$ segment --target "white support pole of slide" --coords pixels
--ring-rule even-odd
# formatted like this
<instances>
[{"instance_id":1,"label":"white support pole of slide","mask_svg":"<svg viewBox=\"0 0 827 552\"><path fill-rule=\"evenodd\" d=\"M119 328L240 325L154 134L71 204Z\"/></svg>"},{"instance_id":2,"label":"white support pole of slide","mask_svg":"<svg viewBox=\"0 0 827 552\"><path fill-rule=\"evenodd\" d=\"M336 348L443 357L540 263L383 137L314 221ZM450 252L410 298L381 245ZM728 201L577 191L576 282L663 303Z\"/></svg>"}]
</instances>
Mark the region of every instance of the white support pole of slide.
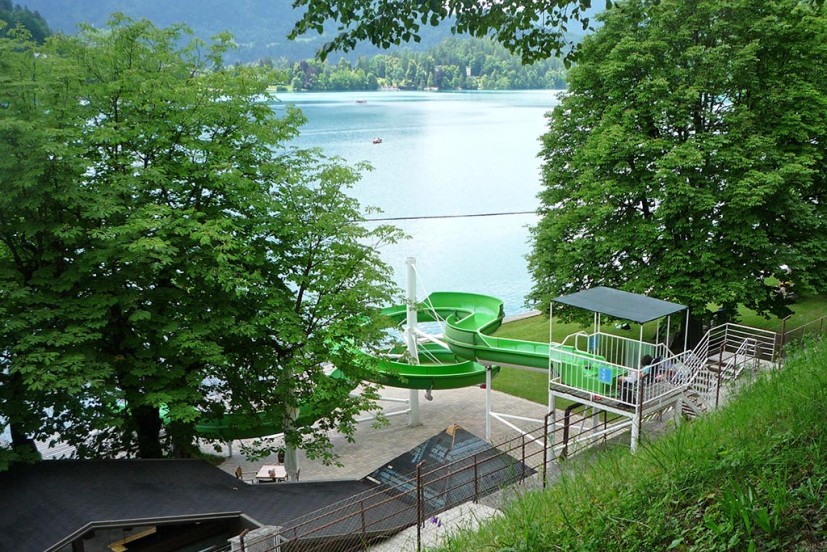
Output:
<instances>
[{"instance_id":1,"label":"white support pole of slide","mask_svg":"<svg viewBox=\"0 0 827 552\"><path fill-rule=\"evenodd\" d=\"M418 355L416 339L417 313L416 282L416 261L414 257L406 258L407 274L407 325L405 333L405 338L408 352L410 357L409 362L412 364L418 364ZM421 425L419 413L418 389L409 389L409 413L408 426L412 427Z\"/></svg>"},{"instance_id":2,"label":"white support pole of slide","mask_svg":"<svg viewBox=\"0 0 827 552\"><path fill-rule=\"evenodd\" d=\"M491 366L486 366L486 408L485 431L485 437L486 441L491 442L491 387L492 383L491 372Z\"/></svg>"}]
</instances>

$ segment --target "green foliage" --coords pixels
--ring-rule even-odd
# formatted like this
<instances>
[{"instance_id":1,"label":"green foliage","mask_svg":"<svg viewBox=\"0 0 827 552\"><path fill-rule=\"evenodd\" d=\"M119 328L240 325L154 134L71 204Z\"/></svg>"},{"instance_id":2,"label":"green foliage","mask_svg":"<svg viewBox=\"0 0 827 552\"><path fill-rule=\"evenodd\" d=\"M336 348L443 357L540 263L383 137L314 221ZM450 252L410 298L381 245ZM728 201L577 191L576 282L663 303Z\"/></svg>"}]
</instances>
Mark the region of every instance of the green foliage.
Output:
<instances>
[{"instance_id":1,"label":"green foliage","mask_svg":"<svg viewBox=\"0 0 827 552\"><path fill-rule=\"evenodd\" d=\"M477 532L452 537L443 550L722 550L812 550L824 547L827 524L827 466L823 452L827 443L827 426L822 423L823 403L827 396L827 345L823 344L793 354L782 370L767 374L740 394L727 408L682 427L644 446L633 457L625 447L611 450L576 466L546 492L530 492L507 506L503 515Z\"/></svg>"},{"instance_id":2,"label":"green foliage","mask_svg":"<svg viewBox=\"0 0 827 552\"><path fill-rule=\"evenodd\" d=\"M76 446L80 456L192 454L193 424L206 413L263 411L288 424L287 441L330 457L322 429L336 428L351 435L353 414L371 406L370 398L349 397L350 383L323 377L320 363L334 361L358 379L369 367L352 360L353 350L369 346L379 335L377 306L391 300L390 271L380 262L376 248L398 237L389 227L362 228L363 210L345 192L358 177L357 169L311 151L298 151L286 146L304 120L296 110L279 117L261 99L274 75L258 68L222 69L222 54L231 44L230 36L220 36L209 46L187 39L190 31L180 26L162 29L117 15L104 31L86 27L78 37L55 37L42 50L19 39L1 39L0 153L0 331L5 345L0 384L0 417L27 437L56 439ZM316 395L321 429L292 428L295 405ZM163 408L167 440L160 439ZM335 346L347 336L351 348Z\"/></svg>"},{"instance_id":3,"label":"green foliage","mask_svg":"<svg viewBox=\"0 0 827 552\"><path fill-rule=\"evenodd\" d=\"M702 318L713 303L731 320L741 304L761 314L785 315L787 306L770 278L781 276L780 265L791 266L799 292L822 292L827 284L825 152L827 92L827 19L821 8L795 0L720 0L715 2L631 0L605 12L604 25L583 43L577 66L569 72L569 92L551 116L549 131L544 137L544 189L541 193L540 223L533 229L534 247L529 260L536 284L530 298L544 309L555 295L603 284L689 304L696 317Z\"/></svg>"},{"instance_id":4,"label":"green foliage","mask_svg":"<svg viewBox=\"0 0 827 552\"><path fill-rule=\"evenodd\" d=\"M292 65L291 82L295 90L301 89L317 91L332 90L374 90L381 86L393 88L422 90L427 88L444 90L465 89L554 89L565 87L565 72L562 62L556 59L539 61L526 67L503 47L487 39L449 38L423 54L405 50L358 59L354 66L342 58L335 66L326 62L307 60Z\"/></svg>"},{"instance_id":5,"label":"green foliage","mask_svg":"<svg viewBox=\"0 0 827 552\"><path fill-rule=\"evenodd\" d=\"M331 52L339 50L350 51L361 41L368 41L374 45L384 49L406 42L420 42L423 28L437 25L446 20L450 22L452 32L456 34L469 34L475 37L490 37L521 57L525 64L569 52L573 45L566 40L569 23L587 29L590 22L584 12L591 7L591 0L546 0L528 5L522 0L505 0L493 3L450 0L443 2L380 2L368 3L357 0L294 0L294 8L307 8L289 37L294 39L307 32L326 33L328 22L336 26L335 36L324 44L319 53L322 60Z\"/></svg>"},{"instance_id":6,"label":"green foliage","mask_svg":"<svg viewBox=\"0 0 827 552\"><path fill-rule=\"evenodd\" d=\"M19 27L24 29L35 42L42 43L51 33L48 24L38 11L31 11L29 8L18 5L13 5L11 0L0 0L0 37L7 36Z\"/></svg>"}]
</instances>

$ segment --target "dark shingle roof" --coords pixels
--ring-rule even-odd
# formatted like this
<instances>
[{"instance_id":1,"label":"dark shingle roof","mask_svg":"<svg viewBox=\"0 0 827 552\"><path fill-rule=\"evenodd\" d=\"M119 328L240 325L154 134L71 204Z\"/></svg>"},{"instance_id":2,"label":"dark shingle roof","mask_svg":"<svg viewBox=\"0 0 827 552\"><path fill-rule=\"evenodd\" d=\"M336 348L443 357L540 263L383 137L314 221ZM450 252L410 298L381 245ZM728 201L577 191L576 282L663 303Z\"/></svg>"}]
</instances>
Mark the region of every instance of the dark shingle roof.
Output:
<instances>
[{"instance_id":1,"label":"dark shingle roof","mask_svg":"<svg viewBox=\"0 0 827 552\"><path fill-rule=\"evenodd\" d=\"M195 460L53 460L25 466L16 466L11 470L0 474L0 550L32 551L50 550L93 527L124 521L147 521L152 523L208 517L222 517L243 513L262 524L284 525L291 520L372 488L369 483L356 481L307 482L288 484L248 485L203 461Z\"/></svg>"}]
</instances>

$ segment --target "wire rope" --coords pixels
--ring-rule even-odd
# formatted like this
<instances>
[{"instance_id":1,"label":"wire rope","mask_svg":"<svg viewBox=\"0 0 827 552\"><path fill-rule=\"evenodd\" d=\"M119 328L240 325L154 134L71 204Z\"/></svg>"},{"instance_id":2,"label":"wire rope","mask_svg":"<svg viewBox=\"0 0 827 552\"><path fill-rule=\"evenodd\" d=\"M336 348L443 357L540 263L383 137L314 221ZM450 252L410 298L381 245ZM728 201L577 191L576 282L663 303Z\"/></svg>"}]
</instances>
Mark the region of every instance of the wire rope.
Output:
<instances>
[{"instance_id":1,"label":"wire rope","mask_svg":"<svg viewBox=\"0 0 827 552\"><path fill-rule=\"evenodd\" d=\"M507 212L475 213L463 214L441 215L407 216L394 217L364 218L364 222L386 222L412 220L450 219L463 218L491 217L496 216L526 215L538 213L535 211L509 211Z\"/></svg>"},{"instance_id":2,"label":"wire rope","mask_svg":"<svg viewBox=\"0 0 827 552\"><path fill-rule=\"evenodd\" d=\"M420 287L425 295L425 298L422 303L425 304L438 323L442 323L445 319L440 316L430 299L430 294L418 271L418 270L415 264L412 268L416 274L417 287ZM423 348L420 354L422 354L436 364L442 364L431 351Z\"/></svg>"}]
</instances>

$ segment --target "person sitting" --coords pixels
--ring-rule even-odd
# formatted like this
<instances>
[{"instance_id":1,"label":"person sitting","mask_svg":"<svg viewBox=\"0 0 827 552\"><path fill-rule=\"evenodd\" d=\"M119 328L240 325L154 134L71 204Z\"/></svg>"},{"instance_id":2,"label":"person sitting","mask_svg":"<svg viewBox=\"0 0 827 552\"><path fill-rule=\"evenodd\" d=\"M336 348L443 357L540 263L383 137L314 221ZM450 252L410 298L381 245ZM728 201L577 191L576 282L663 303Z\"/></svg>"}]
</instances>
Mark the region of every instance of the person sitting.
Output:
<instances>
[{"instance_id":1,"label":"person sitting","mask_svg":"<svg viewBox=\"0 0 827 552\"><path fill-rule=\"evenodd\" d=\"M623 402L630 403L636 403L637 397L635 392L637 388L638 381L644 381L648 376L651 370L651 366L653 362L651 355L644 355L641 359L641 369L636 371L635 370L629 371L626 375L617 377L618 385L621 391L621 398Z\"/></svg>"}]
</instances>

